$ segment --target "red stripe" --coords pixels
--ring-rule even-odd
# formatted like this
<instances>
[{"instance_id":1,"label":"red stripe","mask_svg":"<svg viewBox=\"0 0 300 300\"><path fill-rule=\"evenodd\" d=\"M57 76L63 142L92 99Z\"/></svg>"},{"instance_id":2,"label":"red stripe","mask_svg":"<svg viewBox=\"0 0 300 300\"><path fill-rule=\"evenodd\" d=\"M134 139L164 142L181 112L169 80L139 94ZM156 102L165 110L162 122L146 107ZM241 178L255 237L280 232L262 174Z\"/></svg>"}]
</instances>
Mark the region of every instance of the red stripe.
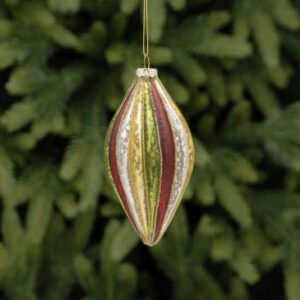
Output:
<instances>
[{"instance_id":1,"label":"red stripe","mask_svg":"<svg viewBox=\"0 0 300 300\"><path fill-rule=\"evenodd\" d=\"M129 208L127 198L122 185L117 164L116 153L116 140L119 127L124 114L130 102L130 101L134 87L133 87L129 93L125 101L124 102L122 107L115 121L115 123L112 130L109 148L109 159L112 176L119 195L129 217L132 222L135 226L136 228L136 225L133 218Z\"/></svg>"},{"instance_id":2,"label":"red stripe","mask_svg":"<svg viewBox=\"0 0 300 300\"><path fill-rule=\"evenodd\" d=\"M156 115L159 134L161 150L162 158L162 172L161 183L160 196L157 215L156 231L155 235L155 239L157 238L160 232L170 197L175 170L175 146L173 136L173 134L169 120L160 96L152 80L151 82L151 86L153 98L153 102L155 110Z\"/></svg>"}]
</instances>

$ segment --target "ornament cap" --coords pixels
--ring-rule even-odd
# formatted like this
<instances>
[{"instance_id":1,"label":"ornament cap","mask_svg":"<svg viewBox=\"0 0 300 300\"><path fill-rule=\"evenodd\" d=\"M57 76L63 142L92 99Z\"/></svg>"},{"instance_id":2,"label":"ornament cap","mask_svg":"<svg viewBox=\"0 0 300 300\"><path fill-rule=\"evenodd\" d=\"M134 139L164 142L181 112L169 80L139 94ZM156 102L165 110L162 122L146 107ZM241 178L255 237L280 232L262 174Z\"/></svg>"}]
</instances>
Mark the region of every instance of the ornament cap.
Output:
<instances>
[{"instance_id":1,"label":"ornament cap","mask_svg":"<svg viewBox=\"0 0 300 300\"><path fill-rule=\"evenodd\" d=\"M157 69L153 68L138 68L136 71L136 76L139 77L156 77L158 76L158 72Z\"/></svg>"}]
</instances>

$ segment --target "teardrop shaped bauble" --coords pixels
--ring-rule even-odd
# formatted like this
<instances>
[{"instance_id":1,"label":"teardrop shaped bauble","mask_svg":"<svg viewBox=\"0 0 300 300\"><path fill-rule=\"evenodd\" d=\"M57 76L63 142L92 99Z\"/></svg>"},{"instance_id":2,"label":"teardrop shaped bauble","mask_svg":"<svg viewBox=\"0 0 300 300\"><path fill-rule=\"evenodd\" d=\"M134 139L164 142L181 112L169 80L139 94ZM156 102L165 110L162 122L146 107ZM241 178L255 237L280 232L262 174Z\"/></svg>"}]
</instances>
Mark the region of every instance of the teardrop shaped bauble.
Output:
<instances>
[{"instance_id":1,"label":"teardrop shaped bauble","mask_svg":"<svg viewBox=\"0 0 300 300\"><path fill-rule=\"evenodd\" d=\"M157 70L145 68L136 70L137 76L128 91L120 107L113 118L108 131L105 150L108 175L115 191L126 213L143 242L147 245L152 246L160 240L174 216L191 176L194 163L194 148L191 134L188 125L174 102L157 76Z\"/></svg>"}]
</instances>

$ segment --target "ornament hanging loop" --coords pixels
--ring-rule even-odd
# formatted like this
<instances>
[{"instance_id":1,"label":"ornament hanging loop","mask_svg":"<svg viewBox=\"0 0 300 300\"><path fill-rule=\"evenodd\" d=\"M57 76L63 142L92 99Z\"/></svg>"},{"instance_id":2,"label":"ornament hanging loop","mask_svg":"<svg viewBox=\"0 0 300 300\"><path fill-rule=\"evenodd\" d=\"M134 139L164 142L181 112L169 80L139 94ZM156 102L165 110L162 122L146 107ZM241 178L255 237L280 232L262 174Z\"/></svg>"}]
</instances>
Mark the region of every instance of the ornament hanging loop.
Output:
<instances>
[{"instance_id":1,"label":"ornament hanging loop","mask_svg":"<svg viewBox=\"0 0 300 300\"><path fill-rule=\"evenodd\" d=\"M143 48L144 64L144 68L148 68L149 69L151 65L150 61L149 52L149 26L148 7L148 0L144 0L143 11Z\"/></svg>"},{"instance_id":2,"label":"ornament hanging loop","mask_svg":"<svg viewBox=\"0 0 300 300\"><path fill-rule=\"evenodd\" d=\"M150 59L148 55L144 56L144 68L145 68L149 69L150 67Z\"/></svg>"}]
</instances>

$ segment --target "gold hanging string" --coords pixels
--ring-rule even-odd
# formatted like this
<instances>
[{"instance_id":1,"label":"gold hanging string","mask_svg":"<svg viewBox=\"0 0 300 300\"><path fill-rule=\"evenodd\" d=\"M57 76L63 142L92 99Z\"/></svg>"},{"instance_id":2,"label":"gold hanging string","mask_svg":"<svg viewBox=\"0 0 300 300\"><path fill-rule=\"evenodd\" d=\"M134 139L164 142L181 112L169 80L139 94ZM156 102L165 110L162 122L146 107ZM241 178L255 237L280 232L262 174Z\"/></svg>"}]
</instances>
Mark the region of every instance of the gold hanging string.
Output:
<instances>
[{"instance_id":1,"label":"gold hanging string","mask_svg":"<svg viewBox=\"0 0 300 300\"><path fill-rule=\"evenodd\" d=\"M149 26L148 7L148 0L144 0L143 13L143 48L144 64L144 68L150 68L149 46Z\"/></svg>"}]
</instances>

